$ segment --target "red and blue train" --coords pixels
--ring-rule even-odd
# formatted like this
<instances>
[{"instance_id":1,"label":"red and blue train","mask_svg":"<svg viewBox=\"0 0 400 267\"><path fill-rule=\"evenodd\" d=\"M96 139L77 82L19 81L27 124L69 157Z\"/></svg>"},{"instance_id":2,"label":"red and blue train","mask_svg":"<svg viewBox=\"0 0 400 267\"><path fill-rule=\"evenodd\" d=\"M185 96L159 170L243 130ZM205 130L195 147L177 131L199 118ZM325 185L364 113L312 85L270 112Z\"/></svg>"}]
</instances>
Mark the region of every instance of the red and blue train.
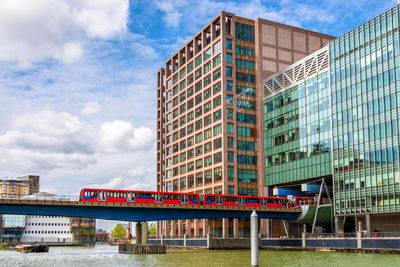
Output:
<instances>
[{"instance_id":1,"label":"red and blue train","mask_svg":"<svg viewBox=\"0 0 400 267\"><path fill-rule=\"evenodd\" d=\"M167 204L195 205L222 206L234 206L257 207L290 208L289 207L299 206L306 201L312 200L312 197L296 197L294 201L281 197L242 196L234 195L206 194L203 197L196 193L186 193L164 192L120 190L103 189L83 188L80 193L80 201L89 202L103 202L134 203Z\"/></svg>"}]
</instances>

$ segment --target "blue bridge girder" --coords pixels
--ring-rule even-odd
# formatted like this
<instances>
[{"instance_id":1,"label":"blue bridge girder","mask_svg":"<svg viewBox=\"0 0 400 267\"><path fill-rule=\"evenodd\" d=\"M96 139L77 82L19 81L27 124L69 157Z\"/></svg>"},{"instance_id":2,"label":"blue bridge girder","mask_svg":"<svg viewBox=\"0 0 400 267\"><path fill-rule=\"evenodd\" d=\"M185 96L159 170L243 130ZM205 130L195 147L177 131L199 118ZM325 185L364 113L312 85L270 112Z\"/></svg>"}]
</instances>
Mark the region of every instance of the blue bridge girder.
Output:
<instances>
[{"instance_id":1,"label":"blue bridge girder","mask_svg":"<svg viewBox=\"0 0 400 267\"><path fill-rule=\"evenodd\" d=\"M259 218L280 219L295 220L301 212L301 208L275 208L241 207L209 206L167 204L126 203L96 202L60 201L33 200L0 199L0 214L40 215L45 216L82 217L111 220L132 221L142 222L149 221L189 219L205 219L228 218L250 218L251 212L255 209Z\"/></svg>"}]
</instances>

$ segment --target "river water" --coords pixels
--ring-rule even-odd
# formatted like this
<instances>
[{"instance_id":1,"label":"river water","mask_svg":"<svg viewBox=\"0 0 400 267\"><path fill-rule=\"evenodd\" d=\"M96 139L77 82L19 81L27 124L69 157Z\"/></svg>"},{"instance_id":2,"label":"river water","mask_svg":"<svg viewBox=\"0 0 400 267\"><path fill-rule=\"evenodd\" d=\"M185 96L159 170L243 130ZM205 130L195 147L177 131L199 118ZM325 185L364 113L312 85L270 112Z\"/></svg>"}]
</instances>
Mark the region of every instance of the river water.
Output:
<instances>
[{"instance_id":1,"label":"river water","mask_svg":"<svg viewBox=\"0 0 400 267\"><path fill-rule=\"evenodd\" d=\"M57 267L68 266L180 266L250 266L250 251L245 250L241 251L220 251L196 250L182 250L176 249L168 251L167 254L155 255L132 255L118 254L116 246L101 245L94 247L51 247L48 253L32 254L22 254L18 252L10 251L0 251L0 266L27 266L42 267L53 266ZM259 250L259 266L321 266L325 267L334 266L340 267L345 266L358 267L377 266L381 267L386 266L400 266L400 255L392 254L346 253L336 252L284 251L277 251Z\"/></svg>"}]
</instances>

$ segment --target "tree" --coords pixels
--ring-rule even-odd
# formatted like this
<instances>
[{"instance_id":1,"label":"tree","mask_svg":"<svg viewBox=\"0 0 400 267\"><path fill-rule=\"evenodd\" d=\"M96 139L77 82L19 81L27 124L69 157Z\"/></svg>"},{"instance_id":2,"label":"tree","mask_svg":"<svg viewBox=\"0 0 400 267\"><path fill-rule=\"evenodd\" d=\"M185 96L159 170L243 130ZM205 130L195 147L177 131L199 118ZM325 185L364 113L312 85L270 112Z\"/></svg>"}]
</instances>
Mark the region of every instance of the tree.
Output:
<instances>
[{"instance_id":1,"label":"tree","mask_svg":"<svg viewBox=\"0 0 400 267\"><path fill-rule=\"evenodd\" d=\"M113 230L112 229L111 236L114 238L122 238L126 236L127 232L126 228L120 224L117 224Z\"/></svg>"},{"instance_id":2,"label":"tree","mask_svg":"<svg viewBox=\"0 0 400 267\"><path fill-rule=\"evenodd\" d=\"M150 236L155 236L156 234L156 227L154 223L151 223L149 227Z\"/></svg>"}]
</instances>

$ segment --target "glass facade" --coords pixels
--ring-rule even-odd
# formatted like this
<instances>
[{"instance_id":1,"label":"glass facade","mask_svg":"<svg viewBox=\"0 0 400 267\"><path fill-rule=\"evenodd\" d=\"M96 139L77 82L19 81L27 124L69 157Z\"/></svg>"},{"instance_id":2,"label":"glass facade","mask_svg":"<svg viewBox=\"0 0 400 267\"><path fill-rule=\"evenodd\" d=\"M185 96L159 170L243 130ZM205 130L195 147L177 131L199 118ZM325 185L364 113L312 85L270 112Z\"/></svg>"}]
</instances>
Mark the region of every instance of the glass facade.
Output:
<instances>
[{"instance_id":1,"label":"glass facade","mask_svg":"<svg viewBox=\"0 0 400 267\"><path fill-rule=\"evenodd\" d=\"M400 122L400 112L399 27L399 10L397 6L331 42L329 46L330 52L331 86L332 96L333 154L336 215L378 213L400 211L399 164L399 137L398 126Z\"/></svg>"},{"instance_id":2,"label":"glass facade","mask_svg":"<svg viewBox=\"0 0 400 267\"><path fill-rule=\"evenodd\" d=\"M265 167L265 185L272 185L292 182L331 174L331 140L330 107L329 73L327 70L310 77L294 86L265 99L264 105L265 135L264 143Z\"/></svg>"},{"instance_id":3,"label":"glass facade","mask_svg":"<svg viewBox=\"0 0 400 267\"><path fill-rule=\"evenodd\" d=\"M258 195L257 184L258 186L257 167L257 149L256 100L256 91L255 52L255 31L254 26L240 23L236 23L236 42L235 46L236 56L236 102L237 114L236 112L237 132L237 155L236 159L238 164L237 174L238 188L238 195Z\"/></svg>"}]
</instances>

